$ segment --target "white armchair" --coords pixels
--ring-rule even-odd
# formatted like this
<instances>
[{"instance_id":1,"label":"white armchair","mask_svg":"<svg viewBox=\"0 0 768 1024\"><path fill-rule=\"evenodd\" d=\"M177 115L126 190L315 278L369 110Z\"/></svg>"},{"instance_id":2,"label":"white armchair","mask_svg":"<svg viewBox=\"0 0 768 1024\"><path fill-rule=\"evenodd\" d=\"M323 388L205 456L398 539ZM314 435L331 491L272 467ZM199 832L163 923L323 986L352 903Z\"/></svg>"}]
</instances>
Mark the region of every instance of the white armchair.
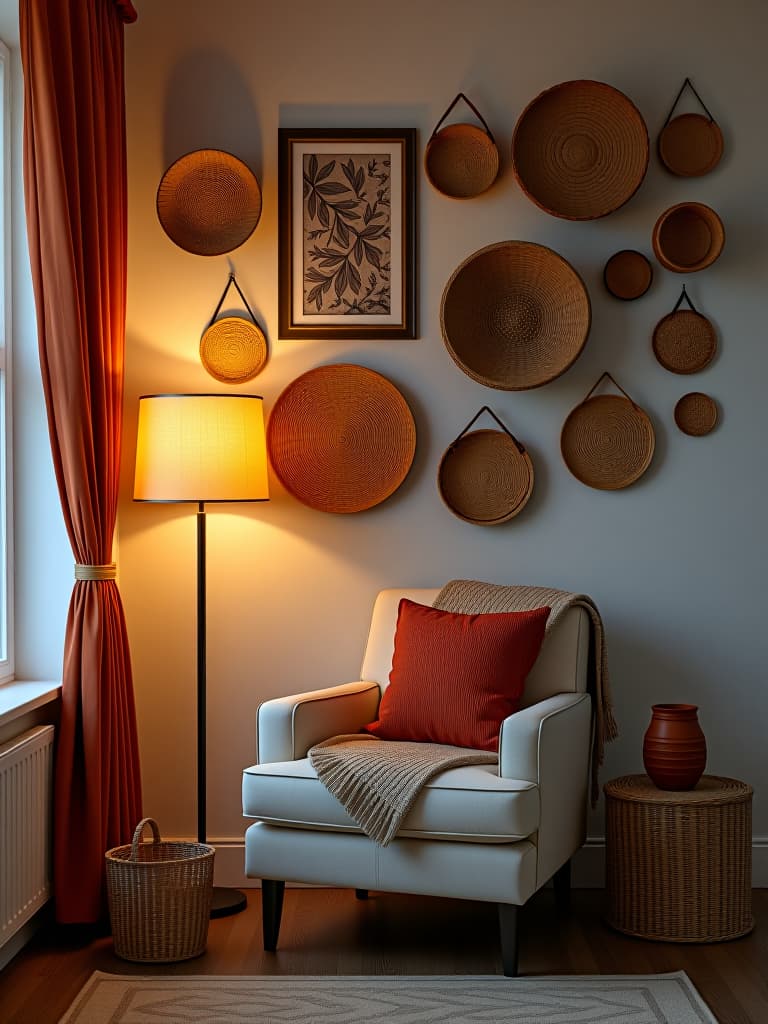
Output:
<instances>
[{"instance_id":1,"label":"white armchair","mask_svg":"<svg viewBox=\"0 0 768 1024\"><path fill-rule=\"evenodd\" d=\"M377 596L360 681L268 701L260 706L257 717L258 764L246 769L243 778L243 815L258 820L246 830L246 876L262 879L264 949L276 950L285 880L354 888L361 898L371 889L497 902L499 909L504 974L517 975L517 909L552 877L560 904L567 904L570 882L570 859L585 838L592 703L586 691L589 626L586 611L572 607L547 635L526 684L520 709L501 724L498 765L468 765L444 770L425 785L392 843L383 848L365 835L343 807L318 780L306 754L311 746L336 734L356 732L374 718L391 669L398 605L402 596L425 605L434 602L438 589L384 590Z\"/></svg>"}]
</instances>

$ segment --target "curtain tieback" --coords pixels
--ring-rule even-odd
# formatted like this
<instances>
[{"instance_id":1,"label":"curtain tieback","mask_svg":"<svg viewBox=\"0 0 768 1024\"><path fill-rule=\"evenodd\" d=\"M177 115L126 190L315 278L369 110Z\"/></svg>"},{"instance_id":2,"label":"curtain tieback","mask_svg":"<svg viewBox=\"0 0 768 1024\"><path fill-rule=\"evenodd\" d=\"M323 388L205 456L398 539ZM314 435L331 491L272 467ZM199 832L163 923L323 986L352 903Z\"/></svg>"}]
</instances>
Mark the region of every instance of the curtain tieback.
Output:
<instances>
[{"instance_id":1,"label":"curtain tieback","mask_svg":"<svg viewBox=\"0 0 768 1024\"><path fill-rule=\"evenodd\" d=\"M116 562L104 565L75 564L74 568L75 578L76 581L103 581L116 579L117 569Z\"/></svg>"}]
</instances>

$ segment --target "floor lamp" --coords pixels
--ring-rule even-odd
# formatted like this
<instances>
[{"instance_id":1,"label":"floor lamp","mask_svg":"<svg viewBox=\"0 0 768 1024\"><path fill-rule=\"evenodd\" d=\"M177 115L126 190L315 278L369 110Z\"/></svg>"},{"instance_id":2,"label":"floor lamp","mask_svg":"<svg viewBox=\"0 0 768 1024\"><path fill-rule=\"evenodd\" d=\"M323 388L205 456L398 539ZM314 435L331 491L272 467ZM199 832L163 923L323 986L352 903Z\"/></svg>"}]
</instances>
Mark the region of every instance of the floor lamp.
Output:
<instances>
[{"instance_id":1,"label":"floor lamp","mask_svg":"<svg viewBox=\"0 0 768 1024\"><path fill-rule=\"evenodd\" d=\"M263 501L269 498L264 422L262 399L257 396L234 394L159 394L142 396L139 403L134 500L163 503L194 503L198 504L197 521L197 796L198 842L206 843L206 502L228 502ZM238 890L214 887L211 917L225 916L245 909L246 896Z\"/></svg>"}]
</instances>

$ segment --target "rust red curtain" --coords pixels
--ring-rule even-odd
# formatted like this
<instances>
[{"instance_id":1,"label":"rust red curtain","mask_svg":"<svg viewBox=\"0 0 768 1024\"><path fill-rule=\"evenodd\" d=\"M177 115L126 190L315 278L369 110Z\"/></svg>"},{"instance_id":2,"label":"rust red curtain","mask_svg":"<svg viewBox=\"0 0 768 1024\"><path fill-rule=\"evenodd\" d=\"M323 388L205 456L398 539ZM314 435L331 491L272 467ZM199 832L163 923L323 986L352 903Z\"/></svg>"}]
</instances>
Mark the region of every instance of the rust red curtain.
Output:
<instances>
[{"instance_id":1,"label":"rust red curtain","mask_svg":"<svg viewBox=\"0 0 768 1024\"><path fill-rule=\"evenodd\" d=\"M117 507L121 442L126 286L126 183L123 25L136 14L125 0L20 0L21 53L24 71L24 182L31 265L37 311L40 359L54 466L68 535L77 565L102 566L110 564ZM62 923L95 923L104 913L104 850L129 840L141 813L141 793L132 676L123 609L116 582L110 579L76 581L66 623L61 714L54 789L54 874L56 917Z\"/></svg>"}]
</instances>

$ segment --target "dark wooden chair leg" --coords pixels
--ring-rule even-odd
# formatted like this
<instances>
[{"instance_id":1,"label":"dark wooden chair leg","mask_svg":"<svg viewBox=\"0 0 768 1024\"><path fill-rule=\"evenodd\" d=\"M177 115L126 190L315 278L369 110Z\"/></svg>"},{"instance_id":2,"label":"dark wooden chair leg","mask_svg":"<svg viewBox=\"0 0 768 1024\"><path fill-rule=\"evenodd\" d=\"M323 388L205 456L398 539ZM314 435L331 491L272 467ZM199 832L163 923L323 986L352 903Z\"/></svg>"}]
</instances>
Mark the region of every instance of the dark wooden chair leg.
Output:
<instances>
[{"instance_id":1,"label":"dark wooden chair leg","mask_svg":"<svg viewBox=\"0 0 768 1024\"><path fill-rule=\"evenodd\" d=\"M355 895L358 900L367 900L370 892L366 889L362 889L356 888L355 891Z\"/></svg>"},{"instance_id":2,"label":"dark wooden chair leg","mask_svg":"<svg viewBox=\"0 0 768 1024\"><path fill-rule=\"evenodd\" d=\"M571 888L571 861L567 860L553 877L553 883L556 907L562 912L568 912L570 908Z\"/></svg>"},{"instance_id":3,"label":"dark wooden chair leg","mask_svg":"<svg viewBox=\"0 0 768 1024\"><path fill-rule=\"evenodd\" d=\"M514 977L518 976L518 961L519 929L518 914L519 908L515 905L498 903L503 972L505 976Z\"/></svg>"},{"instance_id":4,"label":"dark wooden chair leg","mask_svg":"<svg viewBox=\"0 0 768 1024\"><path fill-rule=\"evenodd\" d=\"M284 881L262 879L262 912L264 949L272 952L276 951L282 913L284 890L285 885Z\"/></svg>"}]
</instances>

